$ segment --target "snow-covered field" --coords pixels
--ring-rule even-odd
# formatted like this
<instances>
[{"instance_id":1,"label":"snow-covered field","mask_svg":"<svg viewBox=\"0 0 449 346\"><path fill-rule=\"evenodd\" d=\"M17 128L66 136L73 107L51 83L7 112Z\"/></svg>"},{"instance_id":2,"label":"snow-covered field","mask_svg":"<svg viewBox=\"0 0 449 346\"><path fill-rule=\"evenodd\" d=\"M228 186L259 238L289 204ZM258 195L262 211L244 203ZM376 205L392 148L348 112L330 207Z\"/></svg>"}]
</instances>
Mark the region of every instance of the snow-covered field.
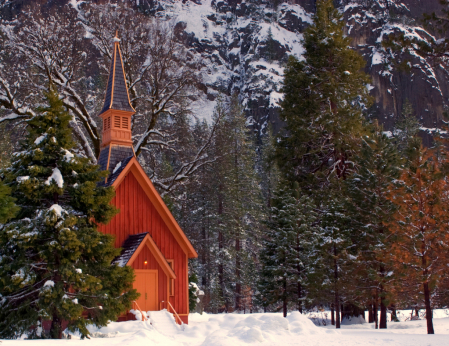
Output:
<instances>
[{"instance_id":1,"label":"snow-covered field","mask_svg":"<svg viewBox=\"0 0 449 346\"><path fill-rule=\"evenodd\" d=\"M99 329L92 329L93 337L89 340L81 340L73 335L71 340L21 340L14 341L2 340L2 346L23 346L27 345L40 346L65 345L70 346L91 345L100 346L137 345L228 346L235 346L252 344L269 345L311 345L322 346L339 345L344 346L367 345L424 346L445 346L449 344L449 319L447 310L440 310L435 312L434 324L436 335L426 335L426 320L390 322L387 330L375 330L373 324L364 323L343 325L341 330L337 331L331 326L324 326L318 327L307 317L297 312L290 313L285 320L279 313L199 315L191 313L189 325L183 328L173 324L170 316L166 312L150 313L150 320L145 322L137 321L110 323L107 327ZM401 321L407 319L410 312L404 311L400 316Z\"/></svg>"}]
</instances>

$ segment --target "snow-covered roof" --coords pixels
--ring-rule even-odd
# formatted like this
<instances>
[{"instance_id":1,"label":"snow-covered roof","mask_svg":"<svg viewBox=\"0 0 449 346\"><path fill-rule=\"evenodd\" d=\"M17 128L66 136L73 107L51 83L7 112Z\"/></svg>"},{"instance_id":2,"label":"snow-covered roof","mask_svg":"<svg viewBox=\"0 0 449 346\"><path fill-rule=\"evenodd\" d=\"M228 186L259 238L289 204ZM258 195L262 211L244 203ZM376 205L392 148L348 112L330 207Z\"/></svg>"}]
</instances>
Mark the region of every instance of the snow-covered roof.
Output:
<instances>
[{"instance_id":1,"label":"snow-covered roof","mask_svg":"<svg viewBox=\"0 0 449 346\"><path fill-rule=\"evenodd\" d=\"M105 183L100 184L103 186L111 186L115 180L126 167L130 161L134 154L132 147L123 146L115 145L110 145L102 149L98 161L101 170L109 170L110 174Z\"/></svg>"},{"instance_id":2,"label":"snow-covered roof","mask_svg":"<svg viewBox=\"0 0 449 346\"><path fill-rule=\"evenodd\" d=\"M134 234L136 235L130 235L126 240L122 246L122 251L120 255L115 258L112 262L112 264L116 264L121 267L123 267L126 265L140 245L144 239L148 232L144 232L146 233Z\"/></svg>"}]
</instances>

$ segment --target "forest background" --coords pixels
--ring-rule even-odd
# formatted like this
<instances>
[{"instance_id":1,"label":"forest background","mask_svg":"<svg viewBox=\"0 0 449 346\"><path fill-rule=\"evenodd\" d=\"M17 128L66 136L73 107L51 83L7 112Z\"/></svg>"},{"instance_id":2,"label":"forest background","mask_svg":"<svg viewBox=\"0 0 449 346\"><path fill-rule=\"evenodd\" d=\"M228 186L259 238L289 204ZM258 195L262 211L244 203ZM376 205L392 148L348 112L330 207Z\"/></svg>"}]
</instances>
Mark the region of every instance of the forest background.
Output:
<instances>
[{"instance_id":1,"label":"forest background","mask_svg":"<svg viewBox=\"0 0 449 346\"><path fill-rule=\"evenodd\" d=\"M426 138L429 149L424 147L418 134L421 125L410 102L406 102L387 133L371 115L373 101L369 93L370 78L362 72L365 64L362 58L349 47L350 41L344 34L345 23L331 1L319 1L313 19L304 35L304 62L292 57L283 63L285 68L280 116L286 126L276 131L252 131L238 89L224 90L218 94L212 119L202 120L190 107L204 88L201 72L202 60L186 46L175 23L135 7L120 3L100 4L85 2L38 14L34 8L25 9L15 18L3 21L1 26L0 93L2 137L1 142L1 165L7 167L27 125L45 103L44 92L55 86L64 106L72 116L70 125L77 144L73 151L95 163L100 149L101 122L97 116L105 88L113 37L118 29L131 101L137 112L132 121L135 151L142 165L198 252L200 258L190 263L190 272L205 294L201 308L208 312L300 310L319 307L332 309L332 319L338 327L342 318L353 316L367 309L376 325L380 308L380 327L386 327L386 311L402 307L425 308L428 318L433 307L444 307L448 298L447 264L447 159L444 132L434 130L436 142ZM385 53L394 56L399 52L419 53L445 68L447 40L421 39L392 33L384 45ZM438 17L427 16L422 19L446 31L444 12ZM412 73L410 60L406 56L389 67ZM272 61L274 40L270 31L263 60Z\"/></svg>"}]
</instances>

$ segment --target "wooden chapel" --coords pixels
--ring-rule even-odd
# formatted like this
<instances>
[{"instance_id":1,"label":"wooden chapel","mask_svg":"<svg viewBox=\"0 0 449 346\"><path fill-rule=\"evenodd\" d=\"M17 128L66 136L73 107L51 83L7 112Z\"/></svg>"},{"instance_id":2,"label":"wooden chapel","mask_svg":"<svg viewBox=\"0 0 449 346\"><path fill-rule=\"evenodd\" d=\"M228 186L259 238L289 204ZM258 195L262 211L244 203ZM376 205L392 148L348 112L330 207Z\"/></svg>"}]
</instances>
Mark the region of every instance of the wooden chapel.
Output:
<instances>
[{"instance_id":1,"label":"wooden chapel","mask_svg":"<svg viewBox=\"0 0 449 346\"><path fill-rule=\"evenodd\" d=\"M120 211L108 225L100 225L98 231L115 236L115 246L123 248L121 254L112 262L117 265L133 267L136 275L134 286L141 295L132 308L144 311L155 311L165 309L172 313L176 312L182 322L188 323L189 305L188 259L198 256L191 244L139 163L136 158L132 142L131 119L135 111L130 102L125 76L119 41L116 36L113 45L113 54L104 103L99 116L103 119L102 136L102 144L98 162L102 170L108 170L110 174L103 185L115 187L116 195L112 202Z\"/></svg>"}]
</instances>

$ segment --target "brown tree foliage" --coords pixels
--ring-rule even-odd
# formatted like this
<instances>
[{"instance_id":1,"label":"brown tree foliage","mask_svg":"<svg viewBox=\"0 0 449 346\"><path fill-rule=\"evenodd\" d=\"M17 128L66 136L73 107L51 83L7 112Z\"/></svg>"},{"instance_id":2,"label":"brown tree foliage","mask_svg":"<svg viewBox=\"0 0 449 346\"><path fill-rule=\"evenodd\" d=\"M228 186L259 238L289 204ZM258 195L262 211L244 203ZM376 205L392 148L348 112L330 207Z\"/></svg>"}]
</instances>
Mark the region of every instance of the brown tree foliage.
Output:
<instances>
[{"instance_id":1,"label":"brown tree foliage","mask_svg":"<svg viewBox=\"0 0 449 346\"><path fill-rule=\"evenodd\" d=\"M447 269L449 249L449 185L442 168L446 160L439 155L439 151L435 149L427 149L420 145L415 145L411 153L410 167L404 169L400 179L396 183L390 194L390 199L397 207L393 222L389 225L392 233L390 256L398 278L395 289L398 295L407 297L410 304L410 298L416 297L425 303L428 335L434 333L432 318L432 297L435 290Z\"/></svg>"}]
</instances>

